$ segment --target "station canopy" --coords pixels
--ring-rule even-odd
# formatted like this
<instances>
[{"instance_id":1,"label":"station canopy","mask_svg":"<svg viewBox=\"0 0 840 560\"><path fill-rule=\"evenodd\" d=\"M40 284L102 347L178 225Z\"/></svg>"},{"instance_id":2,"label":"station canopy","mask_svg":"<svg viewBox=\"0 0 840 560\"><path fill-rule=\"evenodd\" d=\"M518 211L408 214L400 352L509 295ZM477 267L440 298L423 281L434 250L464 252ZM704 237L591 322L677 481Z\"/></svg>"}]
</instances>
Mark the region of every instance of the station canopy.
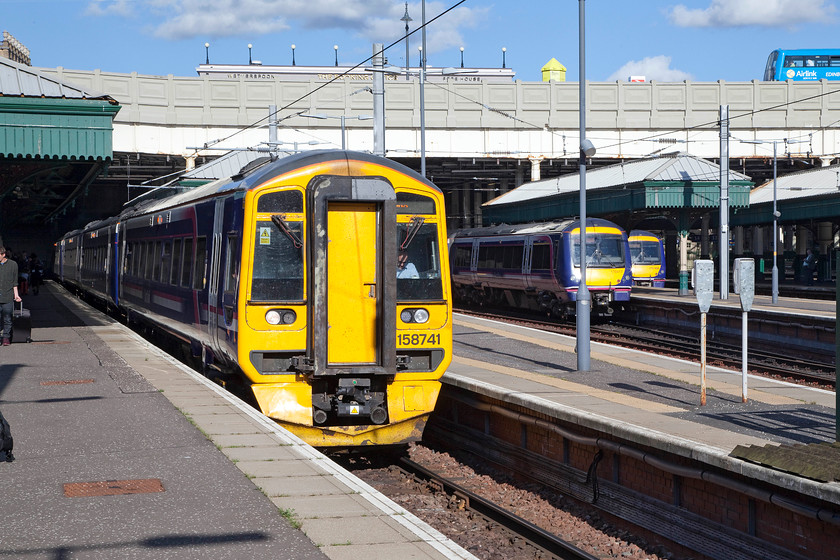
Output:
<instances>
[{"instance_id":1,"label":"station canopy","mask_svg":"<svg viewBox=\"0 0 840 560\"><path fill-rule=\"evenodd\" d=\"M720 205L721 166L710 161L690 155L680 154L632 161L586 171L587 215L609 219L621 224L628 224L628 216L636 216L636 222L646 214L654 215L669 211L687 211L691 214L706 213ZM482 217L484 225L556 220L579 215L580 193L580 175L576 173L525 184L482 205ZM748 207L751 183L748 176L729 170L729 208Z\"/></svg>"},{"instance_id":2,"label":"station canopy","mask_svg":"<svg viewBox=\"0 0 840 560\"><path fill-rule=\"evenodd\" d=\"M777 178L775 184L776 207L780 214L779 223L789 224L812 220L822 220L831 221L840 216L840 165L833 165L784 175ZM746 226L767 224L773 222L774 181L770 180L751 191L749 208L739 210L731 220L732 225Z\"/></svg>"},{"instance_id":3,"label":"station canopy","mask_svg":"<svg viewBox=\"0 0 840 560\"><path fill-rule=\"evenodd\" d=\"M68 213L79 213L76 200L85 195L89 185L109 164L112 158L113 120L120 108L119 104L110 96L64 82L23 64L0 58L0 232L26 228L36 225L40 227ZM77 220L83 222L89 217L80 215Z\"/></svg>"}]
</instances>

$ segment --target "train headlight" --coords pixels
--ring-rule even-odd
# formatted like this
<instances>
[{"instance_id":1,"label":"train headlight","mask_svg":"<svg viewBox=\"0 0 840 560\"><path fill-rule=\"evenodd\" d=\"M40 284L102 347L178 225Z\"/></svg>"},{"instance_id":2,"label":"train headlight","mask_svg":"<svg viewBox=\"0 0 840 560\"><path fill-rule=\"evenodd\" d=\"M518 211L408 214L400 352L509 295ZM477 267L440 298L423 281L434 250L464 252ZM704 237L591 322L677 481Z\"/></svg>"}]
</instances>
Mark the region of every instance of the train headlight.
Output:
<instances>
[{"instance_id":1,"label":"train headlight","mask_svg":"<svg viewBox=\"0 0 840 560\"><path fill-rule=\"evenodd\" d=\"M277 310L270 310L266 313L265 318L268 323L272 325L279 325L282 319L280 312Z\"/></svg>"},{"instance_id":2,"label":"train headlight","mask_svg":"<svg viewBox=\"0 0 840 560\"><path fill-rule=\"evenodd\" d=\"M417 308L415 309L404 309L400 314L401 321L405 323L416 323L420 324L428 322L430 316L428 310L421 308Z\"/></svg>"},{"instance_id":3,"label":"train headlight","mask_svg":"<svg viewBox=\"0 0 840 560\"><path fill-rule=\"evenodd\" d=\"M296 320L296 314L293 310L285 309L272 309L265 313L266 322L272 325L292 325Z\"/></svg>"},{"instance_id":4,"label":"train headlight","mask_svg":"<svg viewBox=\"0 0 840 560\"><path fill-rule=\"evenodd\" d=\"M415 310L414 317L414 321L417 323L426 323L429 319L429 312L425 309L420 308L420 309Z\"/></svg>"}]
</instances>

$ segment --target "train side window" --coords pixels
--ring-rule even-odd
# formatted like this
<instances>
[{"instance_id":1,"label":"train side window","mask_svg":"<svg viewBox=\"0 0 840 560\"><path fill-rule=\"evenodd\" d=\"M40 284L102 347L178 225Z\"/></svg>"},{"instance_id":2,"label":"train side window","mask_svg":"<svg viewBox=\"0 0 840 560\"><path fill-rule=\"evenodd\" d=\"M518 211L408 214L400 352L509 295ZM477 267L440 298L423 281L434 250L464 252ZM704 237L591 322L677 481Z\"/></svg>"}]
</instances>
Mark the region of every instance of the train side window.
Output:
<instances>
[{"instance_id":1,"label":"train side window","mask_svg":"<svg viewBox=\"0 0 840 560\"><path fill-rule=\"evenodd\" d=\"M181 275L180 284L184 287L190 287L190 277L192 271L193 255L193 242L192 238L185 238L183 242L183 256L181 270Z\"/></svg>"},{"instance_id":2,"label":"train side window","mask_svg":"<svg viewBox=\"0 0 840 560\"><path fill-rule=\"evenodd\" d=\"M550 245L547 243L534 243L532 251L532 262L531 271L546 271L550 269Z\"/></svg>"},{"instance_id":3,"label":"train side window","mask_svg":"<svg viewBox=\"0 0 840 560\"><path fill-rule=\"evenodd\" d=\"M144 279L152 279L153 261L154 243L149 241L145 242L145 243L144 260L145 258L144 273Z\"/></svg>"},{"instance_id":4,"label":"train side window","mask_svg":"<svg viewBox=\"0 0 840 560\"><path fill-rule=\"evenodd\" d=\"M196 254L193 269L193 288L199 290L203 290L205 286L206 260L207 256L206 251L206 238L202 236L196 239Z\"/></svg>"},{"instance_id":5,"label":"train side window","mask_svg":"<svg viewBox=\"0 0 840 560\"><path fill-rule=\"evenodd\" d=\"M151 280L159 280L160 276L162 257L162 252L161 241L154 242L154 251L152 259L153 264Z\"/></svg>"},{"instance_id":6,"label":"train side window","mask_svg":"<svg viewBox=\"0 0 840 560\"><path fill-rule=\"evenodd\" d=\"M171 275L168 280L171 285L177 285L180 277L179 267L183 262L181 251L182 251L182 241L180 237L173 240Z\"/></svg>"},{"instance_id":7,"label":"train side window","mask_svg":"<svg viewBox=\"0 0 840 560\"><path fill-rule=\"evenodd\" d=\"M171 245L170 241L163 241L161 247L161 273L159 280L163 283L168 283L170 274L172 256L171 251Z\"/></svg>"}]
</instances>

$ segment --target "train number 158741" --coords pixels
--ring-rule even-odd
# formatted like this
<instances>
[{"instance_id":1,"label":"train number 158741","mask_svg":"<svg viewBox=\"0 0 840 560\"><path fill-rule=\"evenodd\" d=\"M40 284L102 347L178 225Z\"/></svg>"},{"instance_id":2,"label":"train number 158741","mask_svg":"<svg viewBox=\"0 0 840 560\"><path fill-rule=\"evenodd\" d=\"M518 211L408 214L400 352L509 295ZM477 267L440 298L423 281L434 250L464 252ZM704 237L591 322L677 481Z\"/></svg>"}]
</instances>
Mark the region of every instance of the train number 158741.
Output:
<instances>
[{"instance_id":1,"label":"train number 158741","mask_svg":"<svg viewBox=\"0 0 840 560\"><path fill-rule=\"evenodd\" d=\"M413 333L415 334L407 333L397 335L397 344L403 346L415 346L436 345L440 345L440 334Z\"/></svg>"}]
</instances>

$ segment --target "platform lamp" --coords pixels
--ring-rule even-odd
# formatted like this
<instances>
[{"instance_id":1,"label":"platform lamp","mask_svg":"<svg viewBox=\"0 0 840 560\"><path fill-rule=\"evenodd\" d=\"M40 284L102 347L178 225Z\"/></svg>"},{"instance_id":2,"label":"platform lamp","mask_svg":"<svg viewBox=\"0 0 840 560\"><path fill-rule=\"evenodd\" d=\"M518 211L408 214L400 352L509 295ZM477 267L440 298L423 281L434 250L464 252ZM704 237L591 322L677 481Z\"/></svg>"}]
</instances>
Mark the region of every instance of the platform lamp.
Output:
<instances>
[{"instance_id":1,"label":"platform lamp","mask_svg":"<svg viewBox=\"0 0 840 560\"><path fill-rule=\"evenodd\" d=\"M579 61L580 67L579 92L580 154L580 231L579 239L580 243L580 280L576 300L577 371L590 371L590 324L591 302L590 294L586 282L586 157L592 157L595 153L594 145L586 138L585 131L585 34L585 0L579 0Z\"/></svg>"},{"instance_id":2,"label":"platform lamp","mask_svg":"<svg viewBox=\"0 0 840 560\"><path fill-rule=\"evenodd\" d=\"M773 258L771 278L771 300L773 304L777 304L779 295L779 276L777 263L778 243L778 218L782 215L777 209L777 145L779 142L790 143L795 142L787 139L782 140L739 140L743 143L754 144L773 144L773 207L772 211L773 217Z\"/></svg>"},{"instance_id":3,"label":"platform lamp","mask_svg":"<svg viewBox=\"0 0 840 560\"><path fill-rule=\"evenodd\" d=\"M338 64L338 44L334 45L335 57L335 65L337 68Z\"/></svg>"},{"instance_id":4,"label":"platform lamp","mask_svg":"<svg viewBox=\"0 0 840 560\"><path fill-rule=\"evenodd\" d=\"M464 68L464 46L460 47L460 67L463 68Z\"/></svg>"},{"instance_id":5,"label":"platform lamp","mask_svg":"<svg viewBox=\"0 0 840 560\"><path fill-rule=\"evenodd\" d=\"M413 21L408 12L408 2L405 2L405 13L400 20L405 22L405 46L406 52L405 61L406 67L405 66L406 77L406 81L410 80L409 71L410 61L409 52L409 41L408 37L409 27L409 22Z\"/></svg>"},{"instance_id":6,"label":"platform lamp","mask_svg":"<svg viewBox=\"0 0 840 560\"><path fill-rule=\"evenodd\" d=\"M506 47L502 47L502 68L506 68Z\"/></svg>"},{"instance_id":7,"label":"platform lamp","mask_svg":"<svg viewBox=\"0 0 840 560\"><path fill-rule=\"evenodd\" d=\"M252 63L252 44L249 43L248 45L249 55L249 65L253 64Z\"/></svg>"},{"instance_id":8,"label":"platform lamp","mask_svg":"<svg viewBox=\"0 0 840 560\"><path fill-rule=\"evenodd\" d=\"M291 45L292 59L292 66L295 66L296 64L295 57L295 53L296 45L294 44Z\"/></svg>"},{"instance_id":9,"label":"platform lamp","mask_svg":"<svg viewBox=\"0 0 840 560\"><path fill-rule=\"evenodd\" d=\"M206 57L206 61L205 64L208 64L209 66L209 46L210 46L209 42L205 42Z\"/></svg>"}]
</instances>

